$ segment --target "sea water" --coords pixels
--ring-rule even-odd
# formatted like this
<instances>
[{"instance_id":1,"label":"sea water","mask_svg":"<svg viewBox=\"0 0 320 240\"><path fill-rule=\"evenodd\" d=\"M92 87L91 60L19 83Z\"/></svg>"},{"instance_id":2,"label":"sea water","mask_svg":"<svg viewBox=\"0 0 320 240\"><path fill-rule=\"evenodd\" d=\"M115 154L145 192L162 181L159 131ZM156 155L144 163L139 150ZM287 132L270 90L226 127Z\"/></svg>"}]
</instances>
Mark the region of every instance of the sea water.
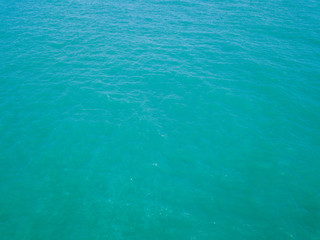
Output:
<instances>
[{"instance_id":1,"label":"sea water","mask_svg":"<svg viewBox=\"0 0 320 240\"><path fill-rule=\"evenodd\" d=\"M215 1L205 0L16 0L10 1L0 0L0 240L65 240L151 239L274 240L320 240L320 2L316 0L295 1L289 0L250 1L246 0Z\"/></svg>"}]
</instances>

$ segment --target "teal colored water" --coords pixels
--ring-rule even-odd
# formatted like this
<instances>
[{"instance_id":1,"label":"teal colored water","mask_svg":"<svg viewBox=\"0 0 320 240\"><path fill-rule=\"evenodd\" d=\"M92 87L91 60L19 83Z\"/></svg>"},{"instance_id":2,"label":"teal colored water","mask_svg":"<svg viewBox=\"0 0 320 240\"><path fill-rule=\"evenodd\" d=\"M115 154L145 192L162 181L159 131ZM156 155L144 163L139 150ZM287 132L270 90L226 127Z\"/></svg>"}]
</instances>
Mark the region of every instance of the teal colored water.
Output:
<instances>
[{"instance_id":1,"label":"teal colored water","mask_svg":"<svg viewBox=\"0 0 320 240\"><path fill-rule=\"evenodd\" d=\"M0 0L0 238L6 240L81 239L144 239L287 240L320 240L320 2L315 0L298 1L288 0L255 1L243 0L219 1L199 0L126 0L122 1L78 0L16 0L10 1Z\"/></svg>"}]
</instances>

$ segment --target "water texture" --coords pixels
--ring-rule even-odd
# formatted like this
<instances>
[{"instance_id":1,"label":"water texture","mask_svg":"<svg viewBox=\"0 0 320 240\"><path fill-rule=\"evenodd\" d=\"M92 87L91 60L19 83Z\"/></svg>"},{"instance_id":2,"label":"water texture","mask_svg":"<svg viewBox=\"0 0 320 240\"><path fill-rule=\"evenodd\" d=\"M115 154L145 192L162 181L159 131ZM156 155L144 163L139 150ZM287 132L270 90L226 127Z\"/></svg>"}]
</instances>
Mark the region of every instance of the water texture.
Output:
<instances>
[{"instance_id":1,"label":"water texture","mask_svg":"<svg viewBox=\"0 0 320 240\"><path fill-rule=\"evenodd\" d=\"M320 240L320 2L315 0L296 1L290 0L248 1L166 0L42 0L0 0L0 239L7 240L157 239L274 240Z\"/></svg>"}]
</instances>

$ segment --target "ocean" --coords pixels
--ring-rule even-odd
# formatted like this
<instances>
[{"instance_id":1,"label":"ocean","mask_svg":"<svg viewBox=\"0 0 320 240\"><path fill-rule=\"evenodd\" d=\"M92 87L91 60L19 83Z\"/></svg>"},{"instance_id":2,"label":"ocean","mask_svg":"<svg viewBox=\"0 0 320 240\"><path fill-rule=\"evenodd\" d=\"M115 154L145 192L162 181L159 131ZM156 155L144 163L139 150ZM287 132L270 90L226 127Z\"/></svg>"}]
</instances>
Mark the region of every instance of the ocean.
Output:
<instances>
[{"instance_id":1,"label":"ocean","mask_svg":"<svg viewBox=\"0 0 320 240\"><path fill-rule=\"evenodd\" d=\"M251 1L247 0L214 1L204 0L42 0L0 0L0 240L116 240L120 239L155 240L231 240L320 240L320 2L315 0L296 1L290 0Z\"/></svg>"}]
</instances>

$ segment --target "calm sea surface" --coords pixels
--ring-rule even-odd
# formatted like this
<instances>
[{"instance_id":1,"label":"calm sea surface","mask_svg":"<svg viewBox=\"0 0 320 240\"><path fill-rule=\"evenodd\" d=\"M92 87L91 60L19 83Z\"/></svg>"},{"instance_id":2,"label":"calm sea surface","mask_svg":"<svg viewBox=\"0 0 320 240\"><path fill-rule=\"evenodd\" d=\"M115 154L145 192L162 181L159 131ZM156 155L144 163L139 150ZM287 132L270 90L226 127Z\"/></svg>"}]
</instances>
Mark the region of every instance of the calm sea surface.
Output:
<instances>
[{"instance_id":1,"label":"calm sea surface","mask_svg":"<svg viewBox=\"0 0 320 240\"><path fill-rule=\"evenodd\" d=\"M114 240L122 239L158 240L320 240L320 2L316 0L295 1L289 0L250 1L246 0L215 1L203 0L65 0L0 0L0 238L4 240Z\"/></svg>"}]
</instances>

